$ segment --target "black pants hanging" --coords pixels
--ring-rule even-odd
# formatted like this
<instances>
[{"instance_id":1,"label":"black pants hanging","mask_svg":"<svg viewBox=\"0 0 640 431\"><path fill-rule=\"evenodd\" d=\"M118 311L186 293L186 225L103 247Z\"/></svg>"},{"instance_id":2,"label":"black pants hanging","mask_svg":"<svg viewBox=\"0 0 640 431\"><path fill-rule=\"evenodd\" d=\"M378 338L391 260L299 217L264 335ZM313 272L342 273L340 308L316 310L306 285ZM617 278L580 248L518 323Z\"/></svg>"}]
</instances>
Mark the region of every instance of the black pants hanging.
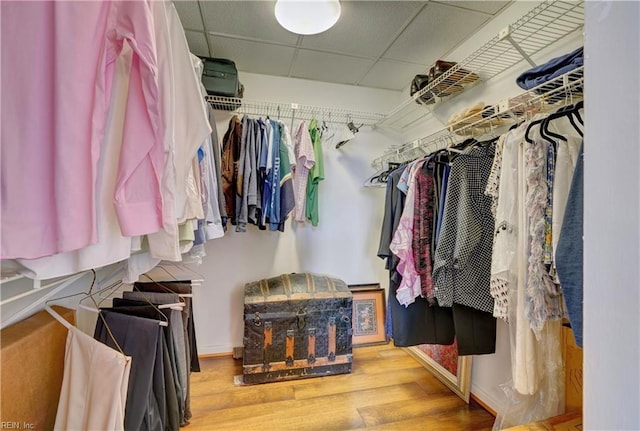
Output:
<instances>
[{"instance_id":1,"label":"black pants hanging","mask_svg":"<svg viewBox=\"0 0 640 431\"><path fill-rule=\"evenodd\" d=\"M186 335L187 345L187 361L191 372L200 372L200 368L198 355L195 326L193 315L193 309L192 298L185 296L185 307L183 310L183 324L187 331ZM145 292L167 293L172 292L178 294L192 294L192 290L191 281L173 281L169 282L165 281L155 282L136 282L134 285L134 290ZM188 379L186 391L185 412L184 411L185 420L189 420L192 416L190 408L190 379Z\"/></svg>"},{"instance_id":2,"label":"black pants hanging","mask_svg":"<svg viewBox=\"0 0 640 431\"><path fill-rule=\"evenodd\" d=\"M416 298L415 302L406 307L398 302L395 295L398 285L392 277L390 281L389 300L394 341L394 345L398 347L405 347L423 344L434 344L449 345L453 343L455 334L451 308L440 307L436 305L430 306L425 298L420 297Z\"/></svg>"},{"instance_id":3,"label":"black pants hanging","mask_svg":"<svg viewBox=\"0 0 640 431\"><path fill-rule=\"evenodd\" d=\"M102 310L96 324L94 338L117 350L119 346L126 355L132 357L132 362L125 411L124 429L128 431L163 431L162 417L166 414L162 407L165 403L165 394L160 392L165 386L164 375L163 332L157 321L149 319ZM117 340L117 346L113 339Z\"/></svg>"},{"instance_id":4,"label":"black pants hanging","mask_svg":"<svg viewBox=\"0 0 640 431\"><path fill-rule=\"evenodd\" d=\"M180 407L181 426L187 424L185 417L187 389L189 384L189 371L187 367L188 359L188 331L185 324L188 314L184 309L180 311L172 309L171 310L163 309L163 312L169 316L173 349L172 353L175 358L178 374L176 377L179 407ZM122 300L115 300L115 304L123 300L144 301L148 301L156 305L181 303L181 301L177 294L171 293L143 292L136 291L129 292L124 291ZM147 302L129 303L131 305L147 305Z\"/></svg>"},{"instance_id":5,"label":"black pants hanging","mask_svg":"<svg viewBox=\"0 0 640 431\"><path fill-rule=\"evenodd\" d=\"M179 312L173 313L176 310L159 310L145 301L140 301L116 298L114 298L112 311L114 312L168 322L168 326L162 326L163 350L163 355L164 359L163 363L165 404L163 420L166 430L177 430L180 425L184 423L184 404L179 401L182 395L179 383L179 372L177 359L175 342L172 331L172 323L173 317L181 319Z\"/></svg>"},{"instance_id":6,"label":"black pants hanging","mask_svg":"<svg viewBox=\"0 0 640 431\"><path fill-rule=\"evenodd\" d=\"M172 292L178 294L192 294L192 290L191 281L160 281L156 282L136 282L134 285L134 290L165 293ZM186 303L185 310L189 316L186 322L188 330L188 336L190 352L190 368L192 372L200 372L200 368L198 356L196 334L193 313L192 298L188 297L184 299Z\"/></svg>"},{"instance_id":7,"label":"black pants hanging","mask_svg":"<svg viewBox=\"0 0 640 431\"><path fill-rule=\"evenodd\" d=\"M455 326L458 350L458 355L462 356L467 355L473 355L490 354L495 353L496 345L496 318L490 313L485 312L466 306L453 303L453 319Z\"/></svg>"}]
</instances>

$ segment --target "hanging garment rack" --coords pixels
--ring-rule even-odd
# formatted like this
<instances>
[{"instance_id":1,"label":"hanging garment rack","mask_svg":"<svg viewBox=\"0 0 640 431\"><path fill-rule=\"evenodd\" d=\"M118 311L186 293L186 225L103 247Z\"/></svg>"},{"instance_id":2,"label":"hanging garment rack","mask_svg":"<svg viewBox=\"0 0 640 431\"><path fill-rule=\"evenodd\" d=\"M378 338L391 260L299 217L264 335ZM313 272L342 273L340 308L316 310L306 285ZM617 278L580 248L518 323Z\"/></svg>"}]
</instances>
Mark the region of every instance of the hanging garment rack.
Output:
<instances>
[{"instance_id":1,"label":"hanging garment rack","mask_svg":"<svg viewBox=\"0 0 640 431\"><path fill-rule=\"evenodd\" d=\"M85 276L91 273L88 271L83 271L71 275L59 278L46 284L42 285L39 280L33 280L33 288L21 293L2 300L0 304L2 306L36 293L41 293L42 295L25 307L19 310L11 316L5 318L0 324L0 329L7 327L25 318L34 310L35 310L48 300L75 283ZM104 277L101 283L108 283L122 275L123 266L117 266ZM6 278L3 283L17 280L20 278L14 277L10 280Z\"/></svg>"},{"instance_id":2,"label":"hanging garment rack","mask_svg":"<svg viewBox=\"0 0 640 431\"><path fill-rule=\"evenodd\" d=\"M537 53L573 32L582 30L584 23L584 5L583 1L558 0L547 0L534 8L514 23L504 28L493 38L405 101L390 112L376 126L403 129L411 126L431 114L433 105L418 105L415 101L427 93L435 94L436 100L441 100L440 94L451 94L446 98L451 98L462 93L459 88L469 88L475 83L485 81L494 77L524 60L532 66L536 65L531 57Z\"/></svg>"},{"instance_id":3,"label":"hanging garment rack","mask_svg":"<svg viewBox=\"0 0 640 431\"><path fill-rule=\"evenodd\" d=\"M441 149L453 146L471 137L480 140L490 139L503 133L514 123L530 118L535 114L549 112L577 102L582 99L584 85L584 68L580 67L512 98L508 98L497 104L485 107L482 112L466 118L445 127L430 135L405 144L386 153L372 162L372 167L378 171L383 171L388 162L402 163L432 153Z\"/></svg>"},{"instance_id":4,"label":"hanging garment rack","mask_svg":"<svg viewBox=\"0 0 640 431\"><path fill-rule=\"evenodd\" d=\"M206 99L213 109L227 111L232 111L237 114L244 114L282 119L284 118L291 119L292 124L295 119L302 120L310 120L314 118L325 122L346 124L350 122L367 126L372 126L381 121L385 116L385 114L379 113L306 105L295 103L285 103L251 100L218 96L207 96Z\"/></svg>"}]
</instances>

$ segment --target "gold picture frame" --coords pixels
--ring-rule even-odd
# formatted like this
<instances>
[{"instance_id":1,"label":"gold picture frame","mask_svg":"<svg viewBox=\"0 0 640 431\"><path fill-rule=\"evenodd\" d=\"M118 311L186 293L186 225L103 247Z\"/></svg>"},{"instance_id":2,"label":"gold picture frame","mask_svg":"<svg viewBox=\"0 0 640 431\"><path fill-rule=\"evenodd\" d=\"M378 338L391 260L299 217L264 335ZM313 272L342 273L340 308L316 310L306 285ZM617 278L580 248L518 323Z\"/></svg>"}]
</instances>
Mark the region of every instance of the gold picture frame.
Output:
<instances>
[{"instance_id":1,"label":"gold picture frame","mask_svg":"<svg viewBox=\"0 0 640 431\"><path fill-rule=\"evenodd\" d=\"M353 295L352 312L352 343L353 347L367 346L388 343L385 328L385 296L384 291L379 284L362 284L358 285L348 285Z\"/></svg>"},{"instance_id":2,"label":"gold picture frame","mask_svg":"<svg viewBox=\"0 0 640 431\"><path fill-rule=\"evenodd\" d=\"M439 380L443 383L467 403L469 403L471 383L472 356L457 356L457 346L454 342L452 346L422 345L404 348L405 350L434 375ZM455 352L455 365L450 356ZM446 352L443 356L442 352Z\"/></svg>"}]
</instances>

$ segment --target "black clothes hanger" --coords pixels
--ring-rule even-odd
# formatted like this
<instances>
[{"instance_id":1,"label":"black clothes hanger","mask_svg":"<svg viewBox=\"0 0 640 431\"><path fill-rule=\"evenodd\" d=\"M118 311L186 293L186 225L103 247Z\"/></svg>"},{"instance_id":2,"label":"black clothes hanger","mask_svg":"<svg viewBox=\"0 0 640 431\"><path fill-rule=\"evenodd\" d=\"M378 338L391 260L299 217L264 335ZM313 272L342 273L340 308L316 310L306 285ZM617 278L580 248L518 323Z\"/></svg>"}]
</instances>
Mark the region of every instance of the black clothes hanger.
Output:
<instances>
[{"instance_id":1,"label":"black clothes hanger","mask_svg":"<svg viewBox=\"0 0 640 431\"><path fill-rule=\"evenodd\" d=\"M584 102L581 100L574 105L574 112L576 117L581 124L583 126L584 126L584 122L579 112L581 110L579 109L584 109Z\"/></svg>"},{"instance_id":2,"label":"black clothes hanger","mask_svg":"<svg viewBox=\"0 0 640 431\"><path fill-rule=\"evenodd\" d=\"M530 123L527 127L524 137L525 137L525 141L530 144L533 144L534 142L529 136L530 130L531 132L532 127L540 125L544 120L545 119L538 119L540 120L535 120Z\"/></svg>"},{"instance_id":3,"label":"black clothes hanger","mask_svg":"<svg viewBox=\"0 0 640 431\"><path fill-rule=\"evenodd\" d=\"M369 181L371 183L377 182L380 183L386 183L389 175L394 171L402 166L403 166L403 164L395 162L388 162L388 165L387 170L379 174L372 177Z\"/></svg>"},{"instance_id":4,"label":"black clothes hanger","mask_svg":"<svg viewBox=\"0 0 640 431\"><path fill-rule=\"evenodd\" d=\"M515 129L521 125L523 123L521 122L517 122L515 123L509 127L508 131L511 131Z\"/></svg>"},{"instance_id":5,"label":"black clothes hanger","mask_svg":"<svg viewBox=\"0 0 640 431\"><path fill-rule=\"evenodd\" d=\"M499 135L488 140L480 142L478 142L478 146L486 147L492 145L496 143L500 137Z\"/></svg>"},{"instance_id":6,"label":"black clothes hanger","mask_svg":"<svg viewBox=\"0 0 640 431\"><path fill-rule=\"evenodd\" d=\"M541 128L541 134L543 138L550 142L554 141L550 138L555 138L567 142L567 137L554 133L549 130L549 123L558 118L567 117L574 129L583 137L583 133L581 128L575 123L576 115L578 116L578 121L583 125L582 119L579 115L578 111L583 108L583 102L581 101L574 105L569 105L551 114L545 119L543 121Z\"/></svg>"},{"instance_id":7,"label":"black clothes hanger","mask_svg":"<svg viewBox=\"0 0 640 431\"><path fill-rule=\"evenodd\" d=\"M475 139L473 138L469 138L458 144L451 147L451 148L459 150L464 150L468 149L471 145L475 145L479 142Z\"/></svg>"},{"instance_id":8,"label":"black clothes hanger","mask_svg":"<svg viewBox=\"0 0 640 431\"><path fill-rule=\"evenodd\" d=\"M559 111L554 113L543 119L540 128L540 133L541 137L554 146L555 149L557 140L567 142L566 137L559 134L554 133L549 130L549 124L553 119L558 118L565 116L565 111ZM556 140L552 139L555 138Z\"/></svg>"}]
</instances>

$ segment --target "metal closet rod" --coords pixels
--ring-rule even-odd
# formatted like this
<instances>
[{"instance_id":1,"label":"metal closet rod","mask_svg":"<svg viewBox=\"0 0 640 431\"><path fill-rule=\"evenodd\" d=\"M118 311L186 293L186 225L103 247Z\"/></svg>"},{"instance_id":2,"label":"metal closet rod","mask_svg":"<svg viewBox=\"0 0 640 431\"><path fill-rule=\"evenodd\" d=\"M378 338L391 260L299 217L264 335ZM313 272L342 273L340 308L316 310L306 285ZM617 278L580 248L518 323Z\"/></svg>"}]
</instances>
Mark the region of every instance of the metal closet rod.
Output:
<instances>
[{"instance_id":1,"label":"metal closet rod","mask_svg":"<svg viewBox=\"0 0 640 431\"><path fill-rule=\"evenodd\" d=\"M265 116L270 116L276 118L281 118L302 119L309 120L315 118L326 122L346 124L351 121L355 123L366 125L374 125L386 116L380 113L319 106L305 105L294 103L285 103L266 101L251 100L218 96L207 96L206 100L215 109L226 111L232 113Z\"/></svg>"}]
</instances>

